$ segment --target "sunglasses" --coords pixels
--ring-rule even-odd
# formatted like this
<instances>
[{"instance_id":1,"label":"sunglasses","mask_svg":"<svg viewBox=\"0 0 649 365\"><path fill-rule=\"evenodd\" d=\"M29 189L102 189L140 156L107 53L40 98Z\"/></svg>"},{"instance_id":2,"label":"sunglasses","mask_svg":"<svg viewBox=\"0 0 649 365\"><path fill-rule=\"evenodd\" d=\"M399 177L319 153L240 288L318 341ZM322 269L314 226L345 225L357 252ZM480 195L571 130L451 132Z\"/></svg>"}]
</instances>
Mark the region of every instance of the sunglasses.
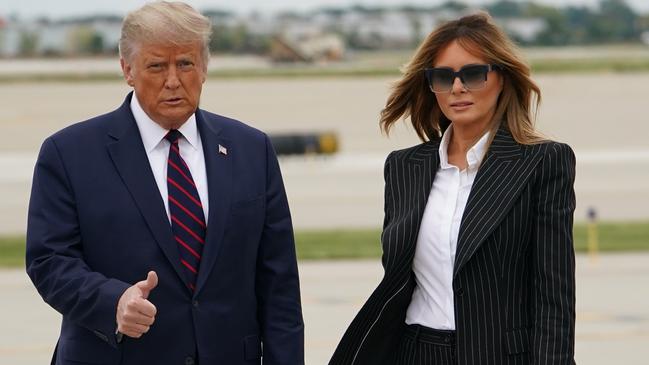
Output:
<instances>
[{"instance_id":1,"label":"sunglasses","mask_svg":"<svg viewBox=\"0 0 649 365\"><path fill-rule=\"evenodd\" d=\"M451 91L456 78L459 77L464 87L468 90L477 90L485 87L487 80L487 74L492 71L501 69L500 66L491 64L474 64L463 66L460 70L456 72L452 69L447 67L433 68L424 69L428 85L433 93L446 93Z\"/></svg>"}]
</instances>

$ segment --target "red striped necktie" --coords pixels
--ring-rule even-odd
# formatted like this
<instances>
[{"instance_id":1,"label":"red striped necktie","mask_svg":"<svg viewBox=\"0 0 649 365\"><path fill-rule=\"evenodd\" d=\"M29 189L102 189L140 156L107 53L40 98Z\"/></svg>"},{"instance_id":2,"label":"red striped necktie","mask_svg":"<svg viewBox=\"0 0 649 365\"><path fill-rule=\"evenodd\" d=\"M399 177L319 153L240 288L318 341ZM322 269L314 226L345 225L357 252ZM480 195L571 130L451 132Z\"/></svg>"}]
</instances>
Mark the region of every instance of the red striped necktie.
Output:
<instances>
[{"instance_id":1,"label":"red striped necktie","mask_svg":"<svg viewBox=\"0 0 649 365\"><path fill-rule=\"evenodd\" d=\"M180 154L179 140L182 135L178 130L170 130L165 137L171 144L169 152L167 170L168 201L172 231L180 253L181 264L187 274L187 284L192 291L195 289L196 280L205 241L206 229L203 207L195 184L190 171Z\"/></svg>"}]
</instances>

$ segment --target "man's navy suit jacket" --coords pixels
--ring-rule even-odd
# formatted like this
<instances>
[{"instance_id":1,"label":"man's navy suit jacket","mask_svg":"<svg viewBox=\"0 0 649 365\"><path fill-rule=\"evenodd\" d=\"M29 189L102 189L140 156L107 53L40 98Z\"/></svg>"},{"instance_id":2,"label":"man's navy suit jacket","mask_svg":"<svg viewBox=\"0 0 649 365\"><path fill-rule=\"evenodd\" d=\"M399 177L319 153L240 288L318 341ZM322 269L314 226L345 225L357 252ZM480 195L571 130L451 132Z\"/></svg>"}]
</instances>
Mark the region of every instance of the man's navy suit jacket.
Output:
<instances>
[{"instance_id":1,"label":"man's navy suit jacket","mask_svg":"<svg viewBox=\"0 0 649 365\"><path fill-rule=\"evenodd\" d=\"M188 289L181 266L178 249L130 105L132 92L121 107L115 111L68 127L46 139L42 146L35 169L29 209L27 237L27 272L44 300L63 315L61 332L53 360L55 364L261 364L266 364L303 364L303 327L295 251L290 213L276 156L266 135L237 121L199 110L195 113L204 151L208 181L209 209L207 235L194 294ZM125 337L119 344L116 340L116 306L121 295L132 284L145 279L150 269L158 273L159 283L148 298L157 308L156 319L150 330L139 339Z\"/></svg>"}]
</instances>

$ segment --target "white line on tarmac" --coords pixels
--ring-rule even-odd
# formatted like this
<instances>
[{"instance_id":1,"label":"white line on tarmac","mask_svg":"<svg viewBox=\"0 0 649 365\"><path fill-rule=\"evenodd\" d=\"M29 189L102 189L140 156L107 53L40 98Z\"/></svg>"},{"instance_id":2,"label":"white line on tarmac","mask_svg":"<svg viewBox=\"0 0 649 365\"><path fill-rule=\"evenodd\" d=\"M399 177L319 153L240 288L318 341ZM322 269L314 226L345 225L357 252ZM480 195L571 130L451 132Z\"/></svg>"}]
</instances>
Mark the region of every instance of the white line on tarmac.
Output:
<instances>
[{"instance_id":1,"label":"white line on tarmac","mask_svg":"<svg viewBox=\"0 0 649 365\"><path fill-rule=\"evenodd\" d=\"M307 174L312 172L310 166L321 172L349 172L382 170L387 154L379 153L340 153L332 156L287 156L280 159L282 166L292 173ZM649 149L601 149L599 150L581 150L575 152L578 165L582 166L603 165L628 165L649 164ZM14 183L31 181L33 170L37 155L30 152L5 152L0 154L0 171L6 172L0 175L0 183Z\"/></svg>"}]
</instances>

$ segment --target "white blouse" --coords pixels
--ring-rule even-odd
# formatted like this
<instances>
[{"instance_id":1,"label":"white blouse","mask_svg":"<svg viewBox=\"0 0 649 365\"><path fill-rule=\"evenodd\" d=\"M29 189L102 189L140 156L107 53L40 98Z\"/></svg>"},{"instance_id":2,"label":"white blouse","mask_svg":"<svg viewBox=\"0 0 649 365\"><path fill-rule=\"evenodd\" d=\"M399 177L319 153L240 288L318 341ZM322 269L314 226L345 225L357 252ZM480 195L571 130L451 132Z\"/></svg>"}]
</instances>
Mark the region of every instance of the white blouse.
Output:
<instances>
[{"instance_id":1,"label":"white blouse","mask_svg":"<svg viewBox=\"0 0 649 365\"><path fill-rule=\"evenodd\" d=\"M452 131L452 126L445 131L439 149L440 164L435 176L423 216L417 240L413 268L417 285L408 308L405 323L410 324L419 324L433 329L455 330L453 274L457 243L461 221L471 189L479 167L487 148L489 132L485 133L477 143L466 152L468 167L460 172L458 167L449 164L447 151Z\"/></svg>"}]
</instances>

